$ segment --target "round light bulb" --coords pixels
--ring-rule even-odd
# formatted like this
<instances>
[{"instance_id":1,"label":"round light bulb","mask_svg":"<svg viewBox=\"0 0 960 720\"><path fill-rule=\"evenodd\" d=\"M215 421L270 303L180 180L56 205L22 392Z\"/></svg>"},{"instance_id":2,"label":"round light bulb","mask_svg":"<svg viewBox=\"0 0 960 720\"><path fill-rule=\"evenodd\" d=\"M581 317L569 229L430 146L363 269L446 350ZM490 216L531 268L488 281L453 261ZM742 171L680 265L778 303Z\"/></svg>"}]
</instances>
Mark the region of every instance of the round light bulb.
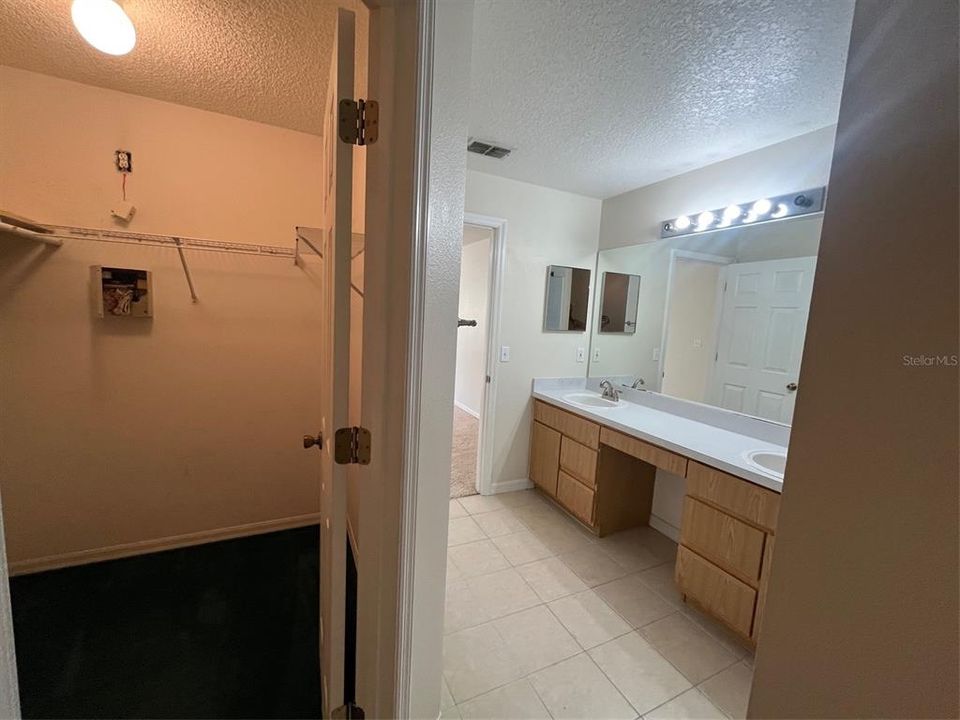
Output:
<instances>
[{"instance_id":1,"label":"round light bulb","mask_svg":"<svg viewBox=\"0 0 960 720\"><path fill-rule=\"evenodd\" d=\"M723 217L727 222L731 222L739 218L742 214L742 209L737 205L730 205L724 210Z\"/></svg>"},{"instance_id":2,"label":"round light bulb","mask_svg":"<svg viewBox=\"0 0 960 720\"><path fill-rule=\"evenodd\" d=\"M71 8L71 17L78 32L88 43L98 50L107 54L118 56L128 54L136 45L136 31L130 18L114 0L73 0Z\"/></svg>"},{"instance_id":3,"label":"round light bulb","mask_svg":"<svg viewBox=\"0 0 960 720\"><path fill-rule=\"evenodd\" d=\"M788 206L784 203L779 203L775 211L771 213L770 218L781 218L787 215L789 211Z\"/></svg>"},{"instance_id":4,"label":"round light bulb","mask_svg":"<svg viewBox=\"0 0 960 720\"><path fill-rule=\"evenodd\" d=\"M689 216L681 216L676 219L674 223L674 227L679 230L684 230L690 227L691 222Z\"/></svg>"},{"instance_id":5,"label":"round light bulb","mask_svg":"<svg viewBox=\"0 0 960 720\"><path fill-rule=\"evenodd\" d=\"M703 230L713 223L715 216L713 212L709 211L702 211L697 218L697 230Z\"/></svg>"},{"instance_id":6,"label":"round light bulb","mask_svg":"<svg viewBox=\"0 0 960 720\"><path fill-rule=\"evenodd\" d=\"M756 201L752 207L752 212L759 216L767 213L772 209L772 204L770 200L765 198Z\"/></svg>"}]
</instances>

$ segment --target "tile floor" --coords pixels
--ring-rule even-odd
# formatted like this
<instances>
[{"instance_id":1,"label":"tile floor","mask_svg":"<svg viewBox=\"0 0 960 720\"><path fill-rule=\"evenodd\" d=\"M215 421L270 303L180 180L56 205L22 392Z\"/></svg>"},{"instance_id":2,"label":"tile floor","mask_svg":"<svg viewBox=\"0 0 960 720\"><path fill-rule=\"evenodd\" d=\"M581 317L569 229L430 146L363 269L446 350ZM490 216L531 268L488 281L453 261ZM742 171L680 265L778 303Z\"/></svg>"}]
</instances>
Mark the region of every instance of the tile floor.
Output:
<instances>
[{"instance_id":1,"label":"tile floor","mask_svg":"<svg viewBox=\"0 0 960 720\"><path fill-rule=\"evenodd\" d=\"M472 496L450 501L442 718L612 718L745 718L753 664L752 656L723 627L684 604L672 581L676 544L651 528L638 528L598 539L532 490L489 496Z\"/></svg>"}]
</instances>

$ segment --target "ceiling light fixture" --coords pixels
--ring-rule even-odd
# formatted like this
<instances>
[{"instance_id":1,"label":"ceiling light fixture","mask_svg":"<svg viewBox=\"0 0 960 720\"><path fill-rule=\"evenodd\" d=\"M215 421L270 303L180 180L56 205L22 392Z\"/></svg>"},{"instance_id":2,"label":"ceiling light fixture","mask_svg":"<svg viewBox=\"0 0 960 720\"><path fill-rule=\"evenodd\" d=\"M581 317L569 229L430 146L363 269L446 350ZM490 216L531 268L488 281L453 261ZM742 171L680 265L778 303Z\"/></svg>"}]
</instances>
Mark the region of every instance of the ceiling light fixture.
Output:
<instances>
[{"instance_id":1,"label":"ceiling light fixture","mask_svg":"<svg viewBox=\"0 0 960 720\"><path fill-rule=\"evenodd\" d=\"M751 203L731 204L724 208L683 215L661 223L660 237L665 238L717 230L805 215L820 213L824 209L826 187L808 190L776 196L761 198ZM749 208L745 213L744 207Z\"/></svg>"},{"instance_id":2,"label":"ceiling light fixture","mask_svg":"<svg viewBox=\"0 0 960 720\"><path fill-rule=\"evenodd\" d=\"M116 56L125 55L133 49L136 43L136 31L130 18L119 4L113 0L72 0L71 13L73 23L79 33L88 43L101 52Z\"/></svg>"}]
</instances>

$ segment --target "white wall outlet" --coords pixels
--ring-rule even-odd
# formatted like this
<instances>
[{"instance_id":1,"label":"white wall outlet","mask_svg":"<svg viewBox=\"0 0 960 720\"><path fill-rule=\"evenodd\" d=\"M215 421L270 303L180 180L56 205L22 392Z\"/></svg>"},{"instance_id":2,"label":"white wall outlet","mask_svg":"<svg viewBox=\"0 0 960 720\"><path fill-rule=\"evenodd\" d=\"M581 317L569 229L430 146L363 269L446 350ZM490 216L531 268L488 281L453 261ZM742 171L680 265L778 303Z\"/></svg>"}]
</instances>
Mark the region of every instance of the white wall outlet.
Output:
<instances>
[{"instance_id":1,"label":"white wall outlet","mask_svg":"<svg viewBox=\"0 0 960 720\"><path fill-rule=\"evenodd\" d=\"M596 363L600 361L600 352L599 348L594 348L593 350L592 357L592 361Z\"/></svg>"},{"instance_id":2,"label":"white wall outlet","mask_svg":"<svg viewBox=\"0 0 960 720\"><path fill-rule=\"evenodd\" d=\"M652 352L652 361L654 362L658 362L660 358L661 349L659 347L655 347Z\"/></svg>"},{"instance_id":3,"label":"white wall outlet","mask_svg":"<svg viewBox=\"0 0 960 720\"><path fill-rule=\"evenodd\" d=\"M703 343L702 338L696 336L693 340L693 348L696 349L701 349L703 345Z\"/></svg>"},{"instance_id":4,"label":"white wall outlet","mask_svg":"<svg viewBox=\"0 0 960 720\"><path fill-rule=\"evenodd\" d=\"M500 347L500 362L509 362L511 358L511 350L510 346L504 346L506 345Z\"/></svg>"},{"instance_id":5,"label":"white wall outlet","mask_svg":"<svg viewBox=\"0 0 960 720\"><path fill-rule=\"evenodd\" d=\"M586 352L585 348L581 347L577 347L576 359L579 364L585 362L585 358Z\"/></svg>"}]
</instances>

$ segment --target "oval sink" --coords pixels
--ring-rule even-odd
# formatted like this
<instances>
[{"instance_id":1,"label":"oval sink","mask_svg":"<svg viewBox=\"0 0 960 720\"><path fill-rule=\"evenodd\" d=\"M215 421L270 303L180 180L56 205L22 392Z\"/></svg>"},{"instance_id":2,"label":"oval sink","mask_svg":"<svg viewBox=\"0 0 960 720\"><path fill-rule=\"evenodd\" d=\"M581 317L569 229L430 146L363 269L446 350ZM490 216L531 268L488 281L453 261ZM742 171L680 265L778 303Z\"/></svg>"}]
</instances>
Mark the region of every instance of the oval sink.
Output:
<instances>
[{"instance_id":1,"label":"oval sink","mask_svg":"<svg viewBox=\"0 0 960 720\"><path fill-rule=\"evenodd\" d=\"M786 461L786 453L762 450L764 451L749 451L744 454L744 458L748 464L761 471L774 476L782 478L784 473Z\"/></svg>"},{"instance_id":2,"label":"oval sink","mask_svg":"<svg viewBox=\"0 0 960 720\"><path fill-rule=\"evenodd\" d=\"M570 403L593 409L612 408L616 407L620 405L620 401L615 401L604 398L599 394L587 392L580 392L576 393L571 393L564 396L564 400Z\"/></svg>"}]
</instances>

